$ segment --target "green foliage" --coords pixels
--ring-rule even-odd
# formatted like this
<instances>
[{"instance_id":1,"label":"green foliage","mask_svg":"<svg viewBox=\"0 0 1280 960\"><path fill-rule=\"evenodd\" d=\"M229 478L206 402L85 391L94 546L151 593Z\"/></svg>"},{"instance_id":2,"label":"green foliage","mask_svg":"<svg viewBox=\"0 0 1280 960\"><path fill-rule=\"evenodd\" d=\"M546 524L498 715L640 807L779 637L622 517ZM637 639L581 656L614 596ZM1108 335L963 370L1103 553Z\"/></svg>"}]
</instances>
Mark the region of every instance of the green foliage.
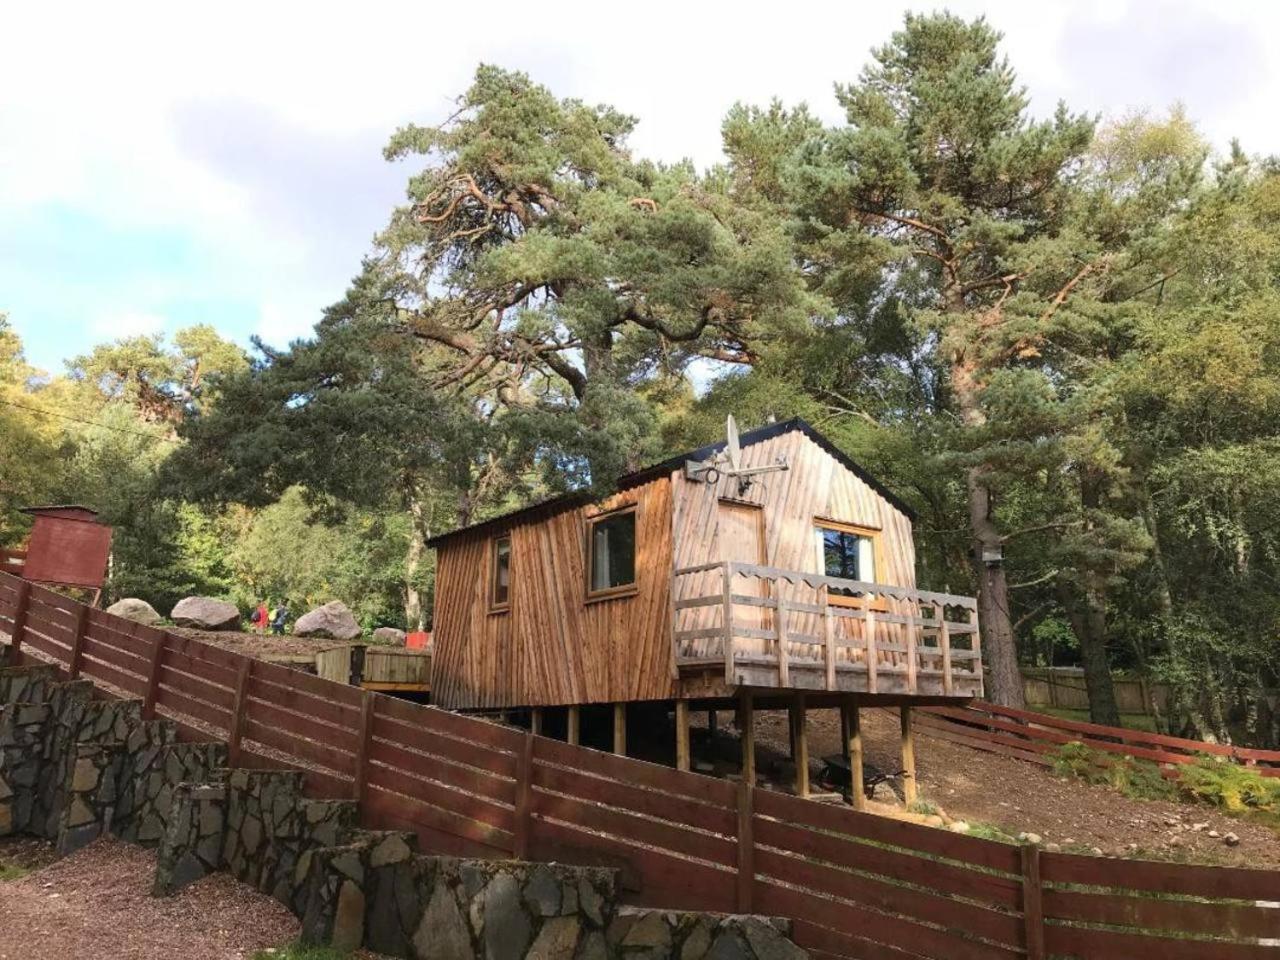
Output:
<instances>
[{"instance_id":1,"label":"green foliage","mask_svg":"<svg viewBox=\"0 0 1280 960\"><path fill-rule=\"evenodd\" d=\"M1135 799L1173 800L1178 798L1178 788L1163 776L1157 764L1130 756L1098 751L1079 741L1073 741L1058 748L1052 755L1054 770L1060 776L1082 780L1089 783L1107 786Z\"/></svg>"},{"instance_id":2,"label":"green foliage","mask_svg":"<svg viewBox=\"0 0 1280 960\"><path fill-rule=\"evenodd\" d=\"M279 948L271 948L254 953L253 960L348 960L351 954L328 946L309 945L298 942Z\"/></svg>"},{"instance_id":3,"label":"green foliage","mask_svg":"<svg viewBox=\"0 0 1280 960\"><path fill-rule=\"evenodd\" d=\"M1179 767L1179 783L1184 792L1198 800L1221 808L1230 813L1239 814L1252 812L1280 815L1280 780L1263 776L1252 768L1204 754L1193 763Z\"/></svg>"}]
</instances>

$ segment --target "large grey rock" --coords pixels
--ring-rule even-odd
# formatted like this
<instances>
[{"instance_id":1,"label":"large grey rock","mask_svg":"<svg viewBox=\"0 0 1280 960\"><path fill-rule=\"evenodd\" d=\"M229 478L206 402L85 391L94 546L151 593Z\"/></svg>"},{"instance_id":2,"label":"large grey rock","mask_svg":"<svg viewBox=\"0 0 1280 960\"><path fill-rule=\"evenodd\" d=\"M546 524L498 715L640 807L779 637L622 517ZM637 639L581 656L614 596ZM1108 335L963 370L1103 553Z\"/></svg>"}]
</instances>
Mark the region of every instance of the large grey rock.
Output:
<instances>
[{"instance_id":1,"label":"large grey rock","mask_svg":"<svg viewBox=\"0 0 1280 960\"><path fill-rule=\"evenodd\" d=\"M532 931L532 925L521 904L519 887L514 877L508 873L499 873L489 882L484 895L484 940L486 960L523 960L530 943Z\"/></svg>"},{"instance_id":2,"label":"large grey rock","mask_svg":"<svg viewBox=\"0 0 1280 960\"><path fill-rule=\"evenodd\" d=\"M234 604L217 599L201 597L188 597L179 601L172 611L170 618L178 626L209 630L225 630L236 629L240 624L240 612Z\"/></svg>"},{"instance_id":3,"label":"large grey rock","mask_svg":"<svg viewBox=\"0 0 1280 960\"><path fill-rule=\"evenodd\" d=\"M466 922L452 894L445 883L439 882L436 887L413 938L414 956L420 960L452 960L471 957L475 954Z\"/></svg>"},{"instance_id":4,"label":"large grey rock","mask_svg":"<svg viewBox=\"0 0 1280 960\"><path fill-rule=\"evenodd\" d=\"M406 639L406 632L397 628L389 627L379 627L374 630L372 634L372 641L376 644L381 644L404 647Z\"/></svg>"},{"instance_id":5,"label":"large grey rock","mask_svg":"<svg viewBox=\"0 0 1280 960\"><path fill-rule=\"evenodd\" d=\"M162 618L154 608L147 602L136 598L124 598L111 605L106 609L106 613L147 625L154 625L159 623Z\"/></svg>"},{"instance_id":6,"label":"large grey rock","mask_svg":"<svg viewBox=\"0 0 1280 960\"><path fill-rule=\"evenodd\" d=\"M303 615L296 621L293 632L296 636L326 638L348 641L360 636L361 630L348 608L340 601L334 600Z\"/></svg>"}]
</instances>

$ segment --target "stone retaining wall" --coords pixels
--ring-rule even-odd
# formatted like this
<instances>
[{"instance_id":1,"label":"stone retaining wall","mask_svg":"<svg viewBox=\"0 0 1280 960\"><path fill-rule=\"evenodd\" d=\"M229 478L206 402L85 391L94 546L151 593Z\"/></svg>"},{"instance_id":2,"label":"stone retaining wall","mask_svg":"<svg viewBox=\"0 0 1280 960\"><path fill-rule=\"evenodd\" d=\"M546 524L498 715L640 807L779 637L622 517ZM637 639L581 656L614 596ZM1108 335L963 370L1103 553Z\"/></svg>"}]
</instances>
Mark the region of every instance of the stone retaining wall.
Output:
<instances>
[{"instance_id":1,"label":"stone retaining wall","mask_svg":"<svg viewBox=\"0 0 1280 960\"><path fill-rule=\"evenodd\" d=\"M426 960L792 960L807 956L789 940L789 924L767 919L619 908L617 870L507 861L480 861L421 855L414 834L359 830L356 804L346 800L318 800L303 796L303 775L293 771L227 770L223 744L178 743L173 723L143 720L138 701L97 700L88 681L58 682L49 667L0 667L0 834L26 832L54 839L62 852L72 851L105 832L159 848L154 893L169 894L211 872L224 869L284 903L303 920L304 938L348 950L363 946L386 955Z\"/></svg>"}]
</instances>

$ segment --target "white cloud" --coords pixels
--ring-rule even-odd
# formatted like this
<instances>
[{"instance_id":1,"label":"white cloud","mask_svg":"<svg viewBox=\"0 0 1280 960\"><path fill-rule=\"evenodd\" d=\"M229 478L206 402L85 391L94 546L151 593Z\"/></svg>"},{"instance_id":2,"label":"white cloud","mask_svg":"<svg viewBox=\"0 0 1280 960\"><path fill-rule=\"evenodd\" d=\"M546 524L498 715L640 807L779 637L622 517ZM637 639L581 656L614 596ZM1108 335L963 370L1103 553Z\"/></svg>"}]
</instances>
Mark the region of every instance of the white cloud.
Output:
<instances>
[{"instance_id":1,"label":"white cloud","mask_svg":"<svg viewBox=\"0 0 1280 960\"><path fill-rule=\"evenodd\" d=\"M286 347L291 341L309 336L315 323L318 319L317 314L304 303L285 304L277 301L267 301L260 304L258 322L255 333L260 338L269 346L280 348Z\"/></svg>"},{"instance_id":2,"label":"white cloud","mask_svg":"<svg viewBox=\"0 0 1280 960\"><path fill-rule=\"evenodd\" d=\"M114 340L136 336L157 334L165 330L167 322L165 317L152 313L129 311L102 314L94 317L89 324L89 330L96 337L102 340Z\"/></svg>"}]
</instances>

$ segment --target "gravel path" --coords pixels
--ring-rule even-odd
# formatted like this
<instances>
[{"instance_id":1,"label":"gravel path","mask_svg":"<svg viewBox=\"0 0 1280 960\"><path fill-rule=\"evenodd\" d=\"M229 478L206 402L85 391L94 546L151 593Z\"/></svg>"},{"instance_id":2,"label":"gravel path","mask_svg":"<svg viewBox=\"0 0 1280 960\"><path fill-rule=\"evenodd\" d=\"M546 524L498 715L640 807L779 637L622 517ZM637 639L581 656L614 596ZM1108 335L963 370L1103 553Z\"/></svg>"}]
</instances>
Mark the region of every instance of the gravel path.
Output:
<instances>
[{"instance_id":1,"label":"gravel path","mask_svg":"<svg viewBox=\"0 0 1280 960\"><path fill-rule=\"evenodd\" d=\"M298 937L299 923L283 905L224 874L211 875L170 898L154 898L149 894L155 866L155 853L120 841L100 840L71 856L38 868L21 879L0 883L0 960L73 960L94 957L127 960L242 960L262 949L286 944Z\"/></svg>"}]
</instances>

